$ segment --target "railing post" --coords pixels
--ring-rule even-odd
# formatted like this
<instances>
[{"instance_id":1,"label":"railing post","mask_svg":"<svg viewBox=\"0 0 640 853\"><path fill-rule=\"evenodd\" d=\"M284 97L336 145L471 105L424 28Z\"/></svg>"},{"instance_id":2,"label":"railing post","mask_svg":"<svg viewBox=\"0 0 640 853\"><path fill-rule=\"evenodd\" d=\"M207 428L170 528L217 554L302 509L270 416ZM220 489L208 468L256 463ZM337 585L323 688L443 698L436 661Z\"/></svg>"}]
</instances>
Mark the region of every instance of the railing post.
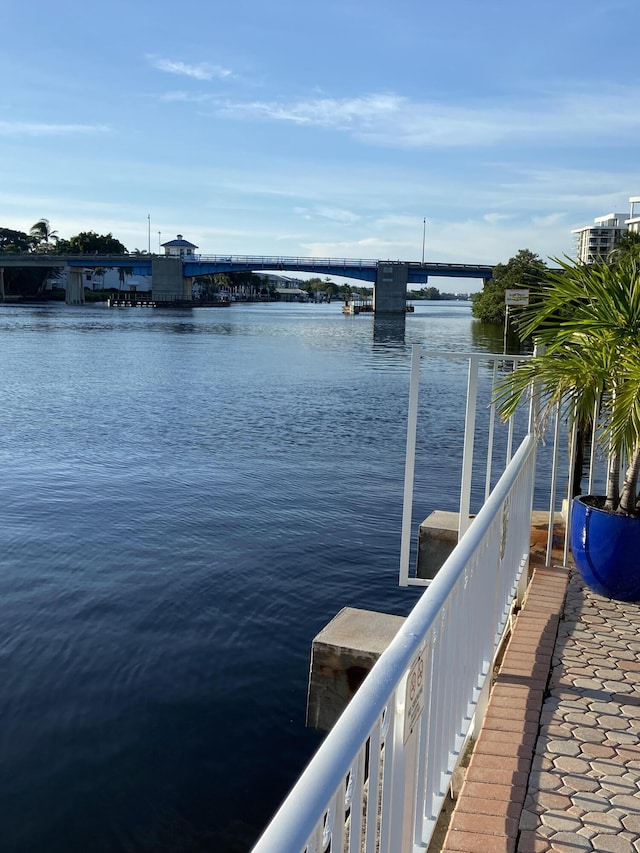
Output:
<instances>
[{"instance_id":1,"label":"railing post","mask_svg":"<svg viewBox=\"0 0 640 853\"><path fill-rule=\"evenodd\" d=\"M414 479L417 427L418 402L420 378L421 348L418 344L412 346L407 434L403 507L399 585L408 586L410 552Z\"/></svg>"},{"instance_id":2,"label":"railing post","mask_svg":"<svg viewBox=\"0 0 640 853\"><path fill-rule=\"evenodd\" d=\"M488 436L487 443L487 456L486 467L485 490L484 500L486 501L490 493L491 489L492 460L493 454L493 447L495 426L496 404L492 398L490 405L490 415ZM492 392L495 387L497 378L498 361L494 358L492 380Z\"/></svg>"},{"instance_id":3,"label":"railing post","mask_svg":"<svg viewBox=\"0 0 640 853\"><path fill-rule=\"evenodd\" d=\"M471 354L469 364L464 440L459 520L459 540L470 526L470 498L472 475L473 455L477 401L478 375L479 356Z\"/></svg>"},{"instance_id":4,"label":"railing post","mask_svg":"<svg viewBox=\"0 0 640 853\"><path fill-rule=\"evenodd\" d=\"M569 546L571 531L571 506L573 498L574 473L578 426L575 407L574 404L574 420L571 433L569 460L569 473L567 491L567 515L565 523L565 537L563 555L563 565L566 566L568 561Z\"/></svg>"}]
</instances>

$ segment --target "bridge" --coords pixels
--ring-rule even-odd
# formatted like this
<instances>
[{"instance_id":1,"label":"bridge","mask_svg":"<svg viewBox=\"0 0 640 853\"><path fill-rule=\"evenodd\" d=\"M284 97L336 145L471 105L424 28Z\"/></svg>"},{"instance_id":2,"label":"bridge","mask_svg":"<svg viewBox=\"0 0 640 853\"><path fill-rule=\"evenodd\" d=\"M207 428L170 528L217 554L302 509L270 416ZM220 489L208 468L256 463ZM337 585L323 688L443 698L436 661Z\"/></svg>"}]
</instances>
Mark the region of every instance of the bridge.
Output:
<instances>
[{"instance_id":1,"label":"bridge","mask_svg":"<svg viewBox=\"0 0 640 853\"><path fill-rule=\"evenodd\" d=\"M285 271L310 273L320 276L338 276L374 283L374 297L378 295L376 311L394 313L405 310L399 304L399 295L405 300L407 284L426 284L430 276L441 277L482 279L485 283L492 277L493 265L398 261L373 259L240 255L190 255L182 257L144 254L41 254L31 253L15 254L7 253L0 256L0 298L4 296L3 268L20 267L61 267L67 270L67 303L80 303L85 300L81 277L83 269L108 268L126 268L134 274L152 276L153 298L162 301L190 301L192 280L198 276L243 271Z\"/></svg>"}]
</instances>

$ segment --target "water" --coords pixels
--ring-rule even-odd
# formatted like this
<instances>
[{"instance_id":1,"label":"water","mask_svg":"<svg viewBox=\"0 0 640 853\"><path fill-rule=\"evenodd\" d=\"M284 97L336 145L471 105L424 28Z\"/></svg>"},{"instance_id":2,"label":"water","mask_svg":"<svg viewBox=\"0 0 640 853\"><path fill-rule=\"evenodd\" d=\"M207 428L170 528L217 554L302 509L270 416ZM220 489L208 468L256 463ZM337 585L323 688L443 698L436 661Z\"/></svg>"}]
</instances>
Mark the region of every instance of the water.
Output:
<instances>
[{"instance_id":1,"label":"water","mask_svg":"<svg viewBox=\"0 0 640 853\"><path fill-rule=\"evenodd\" d=\"M397 587L410 344L445 350L493 349L497 345L471 318L468 304L428 303L401 322L342 316L339 305L248 305L180 312L52 306L0 308L4 430L1 442L0 623L0 848L4 853L114 851L245 851L250 846L319 743L320 735L303 728L311 638L345 605L406 614L418 593ZM425 381L420 433L427 460L419 470L417 518L436 508L455 509L458 493L466 366L435 361Z\"/></svg>"}]
</instances>

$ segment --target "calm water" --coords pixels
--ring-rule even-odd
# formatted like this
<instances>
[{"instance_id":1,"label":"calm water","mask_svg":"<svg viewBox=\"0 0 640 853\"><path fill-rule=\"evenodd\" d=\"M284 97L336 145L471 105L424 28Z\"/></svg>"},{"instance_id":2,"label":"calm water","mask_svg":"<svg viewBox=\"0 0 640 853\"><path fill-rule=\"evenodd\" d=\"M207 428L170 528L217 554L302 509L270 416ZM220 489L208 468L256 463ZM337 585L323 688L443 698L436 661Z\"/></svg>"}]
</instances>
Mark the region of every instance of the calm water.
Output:
<instances>
[{"instance_id":1,"label":"calm water","mask_svg":"<svg viewBox=\"0 0 640 853\"><path fill-rule=\"evenodd\" d=\"M0 308L0 350L3 364L0 619L0 850L75 853L90 851L243 851L254 840L321 740L303 726L311 638L345 605L407 613L417 594L397 587L410 345L416 341L429 349L463 350L501 347L471 321L468 304L423 304L402 324L341 315L338 303L327 306L277 304L179 313L57 306ZM435 361L424 383L421 436L428 458L419 471L416 518L436 508L453 509L457 500L466 367Z\"/></svg>"}]
</instances>

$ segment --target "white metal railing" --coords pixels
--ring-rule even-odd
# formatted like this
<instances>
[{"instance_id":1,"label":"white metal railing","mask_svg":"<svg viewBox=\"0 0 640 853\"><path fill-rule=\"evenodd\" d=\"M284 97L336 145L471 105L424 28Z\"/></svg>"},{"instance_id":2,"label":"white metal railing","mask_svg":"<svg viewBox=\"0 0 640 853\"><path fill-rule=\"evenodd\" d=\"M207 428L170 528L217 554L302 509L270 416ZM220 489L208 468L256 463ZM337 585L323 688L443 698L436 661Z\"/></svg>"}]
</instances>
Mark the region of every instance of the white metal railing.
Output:
<instances>
[{"instance_id":1,"label":"white metal railing","mask_svg":"<svg viewBox=\"0 0 640 853\"><path fill-rule=\"evenodd\" d=\"M454 770L477 714L481 718L492 665L521 577L526 577L535 468L535 437L529 432L469 528L363 683L255 847L253 853L403 853L424 850L431 837Z\"/></svg>"},{"instance_id":2,"label":"white metal railing","mask_svg":"<svg viewBox=\"0 0 640 853\"><path fill-rule=\"evenodd\" d=\"M429 353L413 347L404 500L401 578L409 582L408 567L419 401L420 365L431 356L469 360L460 510L465 519L457 545L384 653L379 659L254 848L253 853L416 853L427 849L454 770L470 734L479 731L490 687L489 677L514 601L522 596L527 579L536 466L535 408L540 402L533 393L524 436L514 455L514 422L507 426L505 470L491 491L495 412L492 402L489 407L484 502L474 519L469 518L473 455L481 364L489 365L483 376L493 388L499 369L512 369L524 357L481 353ZM550 563L557 480L560 427L559 415L555 421L549 506L550 521L546 563ZM568 457L573 458L574 437Z\"/></svg>"},{"instance_id":3,"label":"white metal railing","mask_svg":"<svg viewBox=\"0 0 640 853\"><path fill-rule=\"evenodd\" d=\"M459 507L458 534L460 539L471 523L470 512L472 479L477 418L480 365L490 365L490 387L494 388L499 370L512 370L531 356L460 352L435 352L423 351L419 345L413 345L412 350L404 488L399 581L401 586L411 585L428 586L431 580L410 576L410 560L413 517L414 489L420 380L422 361L432 359L460 360L468 361L467 395ZM494 442L496 431L496 405L490 398L489 407L488 431L485 444L486 448L484 496L486 500L490 492L494 458ZM505 467L511 459L514 440L514 429L515 421L512 417L507 424ZM528 424L529 431L533 428L531 415Z\"/></svg>"},{"instance_id":4,"label":"white metal railing","mask_svg":"<svg viewBox=\"0 0 640 853\"><path fill-rule=\"evenodd\" d=\"M351 268L368 268L373 269L377 268L378 260L372 259L354 259L319 257L268 256L222 255L213 255L195 254L181 257L183 261L230 264L254 265L258 267L276 269L280 266L286 265L326 267L324 266Z\"/></svg>"}]
</instances>

